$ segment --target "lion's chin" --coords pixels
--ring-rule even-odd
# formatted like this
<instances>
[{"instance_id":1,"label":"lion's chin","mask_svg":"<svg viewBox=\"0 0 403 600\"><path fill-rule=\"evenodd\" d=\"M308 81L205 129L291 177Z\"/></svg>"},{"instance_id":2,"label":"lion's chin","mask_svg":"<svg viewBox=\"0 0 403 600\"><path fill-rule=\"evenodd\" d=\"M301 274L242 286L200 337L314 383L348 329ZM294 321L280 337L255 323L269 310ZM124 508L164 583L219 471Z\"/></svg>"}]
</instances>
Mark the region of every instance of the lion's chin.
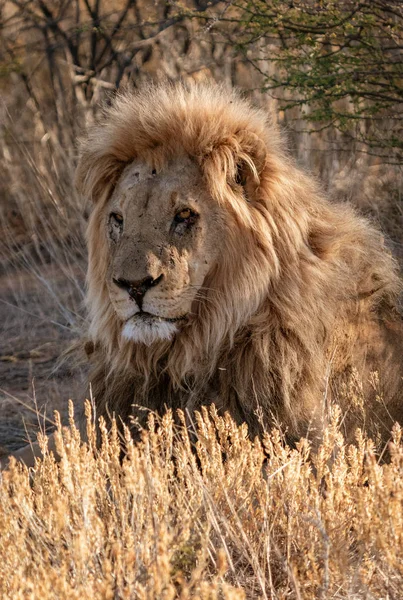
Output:
<instances>
[{"instance_id":1,"label":"lion's chin","mask_svg":"<svg viewBox=\"0 0 403 600\"><path fill-rule=\"evenodd\" d=\"M122 337L127 340L137 343L141 343L148 346L159 341L171 341L178 331L177 325L173 322L156 317L154 318L139 318L127 321L122 330Z\"/></svg>"}]
</instances>

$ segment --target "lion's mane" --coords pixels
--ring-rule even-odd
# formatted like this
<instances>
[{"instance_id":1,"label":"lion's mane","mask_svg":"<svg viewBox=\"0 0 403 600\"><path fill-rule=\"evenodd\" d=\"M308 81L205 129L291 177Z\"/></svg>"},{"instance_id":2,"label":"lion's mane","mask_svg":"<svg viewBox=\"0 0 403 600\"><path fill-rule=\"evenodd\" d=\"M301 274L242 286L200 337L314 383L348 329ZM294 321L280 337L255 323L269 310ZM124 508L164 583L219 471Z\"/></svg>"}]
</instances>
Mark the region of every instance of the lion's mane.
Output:
<instances>
[{"instance_id":1,"label":"lion's mane","mask_svg":"<svg viewBox=\"0 0 403 600\"><path fill-rule=\"evenodd\" d=\"M383 246L380 234L346 204L332 204L324 196L318 184L295 166L285 151L277 126L262 111L254 108L238 94L212 84L160 84L118 96L83 143L76 179L82 194L95 202L88 229L89 260L88 279L89 335L94 345L92 383L98 414L116 414L126 421L136 404L161 411L165 406L193 409L211 401L249 425L251 436L276 421L286 426L291 437L305 434L314 421L323 417L323 399L331 381L354 368L353 349L363 344L358 330L394 311L399 284L393 259ZM105 204L126 165L138 157L160 167L182 152L196 161L215 201L234 216L236 225L228 240L220 262L207 278L208 297L197 304L195 317L172 342L161 342L148 347L123 342L106 287L108 252L104 234ZM248 172L251 186L247 200L229 183L241 163ZM249 289L257 289L252 306Z\"/></svg>"}]
</instances>

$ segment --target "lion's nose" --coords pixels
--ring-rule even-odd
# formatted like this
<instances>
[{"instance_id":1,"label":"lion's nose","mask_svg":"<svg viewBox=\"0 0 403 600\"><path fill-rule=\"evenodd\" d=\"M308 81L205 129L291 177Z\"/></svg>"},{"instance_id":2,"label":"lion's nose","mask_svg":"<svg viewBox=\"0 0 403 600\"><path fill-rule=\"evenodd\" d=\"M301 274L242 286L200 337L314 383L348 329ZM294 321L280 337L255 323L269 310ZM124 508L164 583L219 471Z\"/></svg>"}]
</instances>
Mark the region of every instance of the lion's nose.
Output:
<instances>
[{"instance_id":1,"label":"lion's nose","mask_svg":"<svg viewBox=\"0 0 403 600\"><path fill-rule=\"evenodd\" d=\"M113 282L119 287L125 289L128 293L136 302L141 310L144 297L147 291L152 287L154 287L159 284L163 277L162 273L160 276L155 279L149 276L141 280L135 281L130 281L122 278L118 279L113 278Z\"/></svg>"}]
</instances>

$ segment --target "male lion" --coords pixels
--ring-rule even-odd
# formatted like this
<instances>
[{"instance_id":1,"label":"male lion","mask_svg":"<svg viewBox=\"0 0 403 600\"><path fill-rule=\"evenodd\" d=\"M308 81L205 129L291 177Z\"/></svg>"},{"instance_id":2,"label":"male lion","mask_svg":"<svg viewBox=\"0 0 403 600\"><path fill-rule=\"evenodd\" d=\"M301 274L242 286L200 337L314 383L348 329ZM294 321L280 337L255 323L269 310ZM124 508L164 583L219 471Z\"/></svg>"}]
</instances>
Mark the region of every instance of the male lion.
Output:
<instances>
[{"instance_id":1,"label":"male lion","mask_svg":"<svg viewBox=\"0 0 403 600\"><path fill-rule=\"evenodd\" d=\"M252 437L276 424L283 427L290 442L304 435L318 440L331 402L339 402L343 411L343 425L348 436L358 424L387 439L393 422L402 419L399 333L403 330L396 306L399 283L393 259L383 247L381 235L346 204L332 204L325 198L316 182L299 170L285 152L276 124L238 95L211 84L161 84L118 96L82 145L76 183L83 195L94 202L88 229L89 262L88 285L92 373L90 378L98 416L116 415L128 424L132 415L141 418L139 407L159 411L181 408L189 415L202 406L214 403L220 411L228 411L238 423L246 422ZM349 381L363 381L364 411L349 389ZM371 372L378 372L380 384L375 386Z\"/></svg>"}]
</instances>

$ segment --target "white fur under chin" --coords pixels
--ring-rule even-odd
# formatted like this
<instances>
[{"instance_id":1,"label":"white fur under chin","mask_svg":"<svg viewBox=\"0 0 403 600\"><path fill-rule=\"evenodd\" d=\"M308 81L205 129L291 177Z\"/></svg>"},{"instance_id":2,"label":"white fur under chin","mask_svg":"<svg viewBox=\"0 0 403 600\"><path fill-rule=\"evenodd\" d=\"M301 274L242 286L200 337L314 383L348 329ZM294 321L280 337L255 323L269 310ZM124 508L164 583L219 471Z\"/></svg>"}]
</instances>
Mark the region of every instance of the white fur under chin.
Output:
<instances>
[{"instance_id":1,"label":"white fur under chin","mask_svg":"<svg viewBox=\"0 0 403 600\"><path fill-rule=\"evenodd\" d=\"M152 322L140 320L128 321L124 326L122 332L122 337L137 343L142 343L148 346L157 341L170 341L178 331L176 324L165 320Z\"/></svg>"}]
</instances>

